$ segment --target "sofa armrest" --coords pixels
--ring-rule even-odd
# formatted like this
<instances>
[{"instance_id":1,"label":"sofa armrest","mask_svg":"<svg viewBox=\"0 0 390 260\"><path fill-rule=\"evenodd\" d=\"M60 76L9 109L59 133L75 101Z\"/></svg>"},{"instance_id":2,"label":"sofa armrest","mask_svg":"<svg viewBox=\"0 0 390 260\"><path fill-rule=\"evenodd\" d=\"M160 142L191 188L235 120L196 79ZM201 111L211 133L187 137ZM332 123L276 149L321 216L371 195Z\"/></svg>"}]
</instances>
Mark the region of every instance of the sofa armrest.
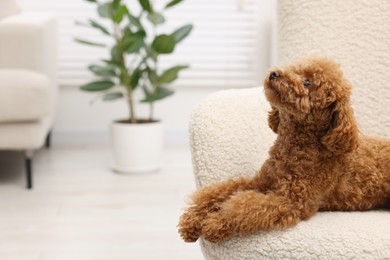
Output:
<instances>
[{"instance_id":1,"label":"sofa armrest","mask_svg":"<svg viewBox=\"0 0 390 260\"><path fill-rule=\"evenodd\" d=\"M23 12L0 20L0 68L14 68L27 69L44 73L52 80L53 85L57 85L57 28L56 21L53 15L38 13L31 13Z\"/></svg>"}]
</instances>

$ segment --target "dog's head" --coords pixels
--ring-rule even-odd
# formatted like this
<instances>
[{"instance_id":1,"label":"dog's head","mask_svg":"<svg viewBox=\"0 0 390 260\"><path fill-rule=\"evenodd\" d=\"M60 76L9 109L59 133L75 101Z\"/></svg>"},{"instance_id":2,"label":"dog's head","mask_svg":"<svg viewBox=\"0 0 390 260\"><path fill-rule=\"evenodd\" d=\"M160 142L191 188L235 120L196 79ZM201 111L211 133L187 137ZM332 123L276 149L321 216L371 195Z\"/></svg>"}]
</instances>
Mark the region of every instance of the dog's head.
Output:
<instances>
[{"instance_id":1,"label":"dog's head","mask_svg":"<svg viewBox=\"0 0 390 260\"><path fill-rule=\"evenodd\" d=\"M326 146L328 150L335 152L348 152L356 148L358 132L350 102L351 87L348 81L344 78L341 70L338 64L329 59L320 57L310 57L298 61L291 65L284 68L275 68L268 72L264 81L264 88L265 94L272 107L272 111L269 114L269 124L272 130L277 133L280 120L280 113L285 113L291 115L302 123L302 125L314 125L323 126L321 133L321 142Z\"/></svg>"}]
</instances>

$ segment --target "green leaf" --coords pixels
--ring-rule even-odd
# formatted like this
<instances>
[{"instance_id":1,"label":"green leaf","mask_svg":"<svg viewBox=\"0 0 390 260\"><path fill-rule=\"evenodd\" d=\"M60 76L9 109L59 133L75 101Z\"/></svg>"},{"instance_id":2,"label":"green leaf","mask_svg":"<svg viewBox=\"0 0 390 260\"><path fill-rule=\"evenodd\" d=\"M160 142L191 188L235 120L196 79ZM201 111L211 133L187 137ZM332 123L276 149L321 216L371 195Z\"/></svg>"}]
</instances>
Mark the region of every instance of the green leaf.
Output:
<instances>
[{"instance_id":1,"label":"green leaf","mask_svg":"<svg viewBox=\"0 0 390 260\"><path fill-rule=\"evenodd\" d=\"M102 25L95 21L91 19L89 21L91 26L98 29L103 33L107 35L110 35L110 32Z\"/></svg>"},{"instance_id":2,"label":"green leaf","mask_svg":"<svg viewBox=\"0 0 390 260\"><path fill-rule=\"evenodd\" d=\"M124 51L125 50L131 46L133 44L134 44L137 39L134 38L130 36L126 36L128 37L124 37L121 42L120 45L121 43L121 47Z\"/></svg>"},{"instance_id":3,"label":"green leaf","mask_svg":"<svg viewBox=\"0 0 390 260\"><path fill-rule=\"evenodd\" d=\"M121 58L119 53L118 50L117 46L113 46L111 50L111 60L117 64L120 64Z\"/></svg>"},{"instance_id":4,"label":"green leaf","mask_svg":"<svg viewBox=\"0 0 390 260\"><path fill-rule=\"evenodd\" d=\"M93 46L100 47L106 47L106 45L105 44L97 43L81 39L75 38L75 41L80 43Z\"/></svg>"},{"instance_id":5,"label":"green leaf","mask_svg":"<svg viewBox=\"0 0 390 260\"><path fill-rule=\"evenodd\" d=\"M135 53L139 51L140 50L144 43L142 39L138 39L134 41L133 40L132 44L128 45L124 50L126 51L124 52L131 53Z\"/></svg>"},{"instance_id":6,"label":"green leaf","mask_svg":"<svg viewBox=\"0 0 390 260\"><path fill-rule=\"evenodd\" d=\"M130 25L132 25L136 26L139 30L143 30L144 32L144 29L140 20L140 19L134 16L129 13L128 16L130 23Z\"/></svg>"},{"instance_id":7,"label":"green leaf","mask_svg":"<svg viewBox=\"0 0 390 260\"><path fill-rule=\"evenodd\" d=\"M161 24L165 22L165 18L159 13L155 12L151 13L150 12L147 16L148 20L154 24L156 25Z\"/></svg>"},{"instance_id":8,"label":"green leaf","mask_svg":"<svg viewBox=\"0 0 390 260\"><path fill-rule=\"evenodd\" d=\"M93 3L97 3L97 1L95 0L85 0L85 1Z\"/></svg>"},{"instance_id":9,"label":"green leaf","mask_svg":"<svg viewBox=\"0 0 390 260\"><path fill-rule=\"evenodd\" d=\"M169 96L173 94L175 92L169 88L158 86L154 94L148 93L152 95L147 95L145 99L141 100L141 102L146 103L151 103L160 100Z\"/></svg>"},{"instance_id":10,"label":"green leaf","mask_svg":"<svg viewBox=\"0 0 390 260\"><path fill-rule=\"evenodd\" d=\"M158 36L154 39L154 40L152 44L153 49L159 53L166 54L171 53L174 51L175 45L175 39L173 35L167 35L163 34Z\"/></svg>"},{"instance_id":11,"label":"green leaf","mask_svg":"<svg viewBox=\"0 0 390 260\"><path fill-rule=\"evenodd\" d=\"M87 68L95 74L99 76L108 77L112 77L116 76L116 74L115 67L108 65L109 66L91 65Z\"/></svg>"},{"instance_id":12,"label":"green leaf","mask_svg":"<svg viewBox=\"0 0 390 260\"><path fill-rule=\"evenodd\" d=\"M128 12L128 10L126 6L122 5L120 6L118 7L120 8L115 9L113 13L113 17L112 18L114 22L119 23L123 20L123 18Z\"/></svg>"},{"instance_id":13,"label":"green leaf","mask_svg":"<svg viewBox=\"0 0 390 260\"><path fill-rule=\"evenodd\" d=\"M100 4L98 7L98 12L101 17L106 18L111 18L113 13L112 7L112 3L107 3L103 4Z\"/></svg>"},{"instance_id":14,"label":"green leaf","mask_svg":"<svg viewBox=\"0 0 390 260\"><path fill-rule=\"evenodd\" d=\"M91 19L89 19L89 23L88 24L80 21L75 21L75 24L79 26L87 27L91 27L99 29L101 32L107 35L110 35L110 32L102 25L95 21Z\"/></svg>"},{"instance_id":15,"label":"green leaf","mask_svg":"<svg viewBox=\"0 0 390 260\"><path fill-rule=\"evenodd\" d=\"M117 66L117 67L121 65L117 63L119 62L117 62L112 60L103 59L100 61L102 61L107 64L113 66Z\"/></svg>"},{"instance_id":16,"label":"green leaf","mask_svg":"<svg viewBox=\"0 0 390 260\"><path fill-rule=\"evenodd\" d=\"M120 6L121 0L113 0L112 5L114 9L118 8L119 4Z\"/></svg>"},{"instance_id":17,"label":"green leaf","mask_svg":"<svg viewBox=\"0 0 390 260\"><path fill-rule=\"evenodd\" d=\"M111 92L113 93L108 93L103 96L103 100L106 101L111 101L121 98L123 98L123 93L119 92Z\"/></svg>"},{"instance_id":18,"label":"green leaf","mask_svg":"<svg viewBox=\"0 0 390 260\"><path fill-rule=\"evenodd\" d=\"M152 60L156 61L157 57L158 57L158 53L150 46L149 45L145 45L145 50L147 54L147 57L152 59Z\"/></svg>"},{"instance_id":19,"label":"green leaf","mask_svg":"<svg viewBox=\"0 0 390 260\"><path fill-rule=\"evenodd\" d=\"M146 35L147 34L143 31L139 31L135 33L131 33L131 31L126 32L125 30L123 41L122 39L122 41L121 46L124 51L128 53L134 53L139 51L144 44L144 39Z\"/></svg>"},{"instance_id":20,"label":"green leaf","mask_svg":"<svg viewBox=\"0 0 390 260\"><path fill-rule=\"evenodd\" d=\"M184 0L172 0L172 1L168 3L165 7L165 9L169 8L176 5Z\"/></svg>"},{"instance_id":21,"label":"green leaf","mask_svg":"<svg viewBox=\"0 0 390 260\"><path fill-rule=\"evenodd\" d=\"M151 85L156 85L158 82L158 77L155 71L149 68L147 68L146 71L148 75L149 81L153 84Z\"/></svg>"},{"instance_id":22,"label":"green leaf","mask_svg":"<svg viewBox=\"0 0 390 260\"><path fill-rule=\"evenodd\" d=\"M153 10L151 4L149 0L139 0L140 5L142 6L143 10L147 11L149 13L153 12Z\"/></svg>"},{"instance_id":23,"label":"green leaf","mask_svg":"<svg viewBox=\"0 0 390 260\"><path fill-rule=\"evenodd\" d=\"M169 83L177 79L179 71L183 70L184 69L188 68L188 66L176 66L164 71L164 73L162 75L158 77L158 82L161 83Z\"/></svg>"},{"instance_id":24,"label":"green leaf","mask_svg":"<svg viewBox=\"0 0 390 260\"><path fill-rule=\"evenodd\" d=\"M146 37L146 33L144 30L140 30L131 35L134 37L140 39L142 39Z\"/></svg>"},{"instance_id":25,"label":"green leaf","mask_svg":"<svg viewBox=\"0 0 390 260\"><path fill-rule=\"evenodd\" d=\"M177 44L179 42L189 35L193 28L193 26L191 25L186 25L182 27L173 32L174 39Z\"/></svg>"},{"instance_id":26,"label":"green leaf","mask_svg":"<svg viewBox=\"0 0 390 260\"><path fill-rule=\"evenodd\" d=\"M142 71L141 70L137 68L138 69L135 69L130 77L130 83L132 87L132 89L135 89L138 85L139 79L140 79L142 75Z\"/></svg>"},{"instance_id":27,"label":"green leaf","mask_svg":"<svg viewBox=\"0 0 390 260\"><path fill-rule=\"evenodd\" d=\"M98 81L85 84L80 87L81 90L88 91L99 91L106 90L111 88L115 85L112 81L106 80L102 81Z\"/></svg>"},{"instance_id":28,"label":"green leaf","mask_svg":"<svg viewBox=\"0 0 390 260\"><path fill-rule=\"evenodd\" d=\"M126 39L127 39L129 36L130 38L133 33L129 27L125 27L123 30L123 38Z\"/></svg>"}]
</instances>

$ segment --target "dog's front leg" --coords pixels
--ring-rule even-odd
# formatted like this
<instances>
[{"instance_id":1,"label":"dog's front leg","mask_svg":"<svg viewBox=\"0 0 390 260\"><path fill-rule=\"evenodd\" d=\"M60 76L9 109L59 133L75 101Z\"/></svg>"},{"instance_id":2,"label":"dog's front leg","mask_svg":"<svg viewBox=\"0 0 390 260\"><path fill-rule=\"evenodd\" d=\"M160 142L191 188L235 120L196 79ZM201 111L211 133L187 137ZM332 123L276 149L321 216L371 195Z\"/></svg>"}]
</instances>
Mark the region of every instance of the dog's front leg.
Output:
<instances>
[{"instance_id":1,"label":"dog's front leg","mask_svg":"<svg viewBox=\"0 0 390 260\"><path fill-rule=\"evenodd\" d=\"M202 234L205 239L213 242L217 242L225 240L237 234L242 235L247 235L255 233L260 230L278 230L287 228L296 224L302 219L307 218L312 215L317 211L317 207L308 203L295 202L290 198L276 195L273 193L264 194L254 190L241 191L230 197L230 199L221 204L219 212L213 212L208 214L202 223Z\"/></svg>"},{"instance_id":2,"label":"dog's front leg","mask_svg":"<svg viewBox=\"0 0 390 260\"><path fill-rule=\"evenodd\" d=\"M252 189L253 185L251 180L242 177L234 180L232 179L205 187L194 193L191 198L190 207L185 210L184 214L180 217L179 228L179 232L182 238L187 242L195 242L201 234L201 223L206 215L211 212L217 212L221 203L228 199L231 195L240 190L245 190Z\"/></svg>"}]
</instances>

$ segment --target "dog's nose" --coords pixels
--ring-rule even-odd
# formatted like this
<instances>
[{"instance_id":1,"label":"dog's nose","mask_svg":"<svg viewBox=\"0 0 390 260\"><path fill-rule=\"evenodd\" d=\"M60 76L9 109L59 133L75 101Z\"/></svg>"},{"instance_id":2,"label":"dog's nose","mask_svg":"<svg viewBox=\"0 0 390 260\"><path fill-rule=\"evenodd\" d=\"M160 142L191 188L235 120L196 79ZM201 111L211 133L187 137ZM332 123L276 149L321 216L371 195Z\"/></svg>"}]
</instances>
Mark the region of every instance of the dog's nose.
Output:
<instances>
[{"instance_id":1,"label":"dog's nose","mask_svg":"<svg viewBox=\"0 0 390 260\"><path fill-rule=\"evenodd\" d=\"M273 80L279 77L280 76L278 72L273 71L270 73L269 80Z\"/></svg>"}]
</instances>

